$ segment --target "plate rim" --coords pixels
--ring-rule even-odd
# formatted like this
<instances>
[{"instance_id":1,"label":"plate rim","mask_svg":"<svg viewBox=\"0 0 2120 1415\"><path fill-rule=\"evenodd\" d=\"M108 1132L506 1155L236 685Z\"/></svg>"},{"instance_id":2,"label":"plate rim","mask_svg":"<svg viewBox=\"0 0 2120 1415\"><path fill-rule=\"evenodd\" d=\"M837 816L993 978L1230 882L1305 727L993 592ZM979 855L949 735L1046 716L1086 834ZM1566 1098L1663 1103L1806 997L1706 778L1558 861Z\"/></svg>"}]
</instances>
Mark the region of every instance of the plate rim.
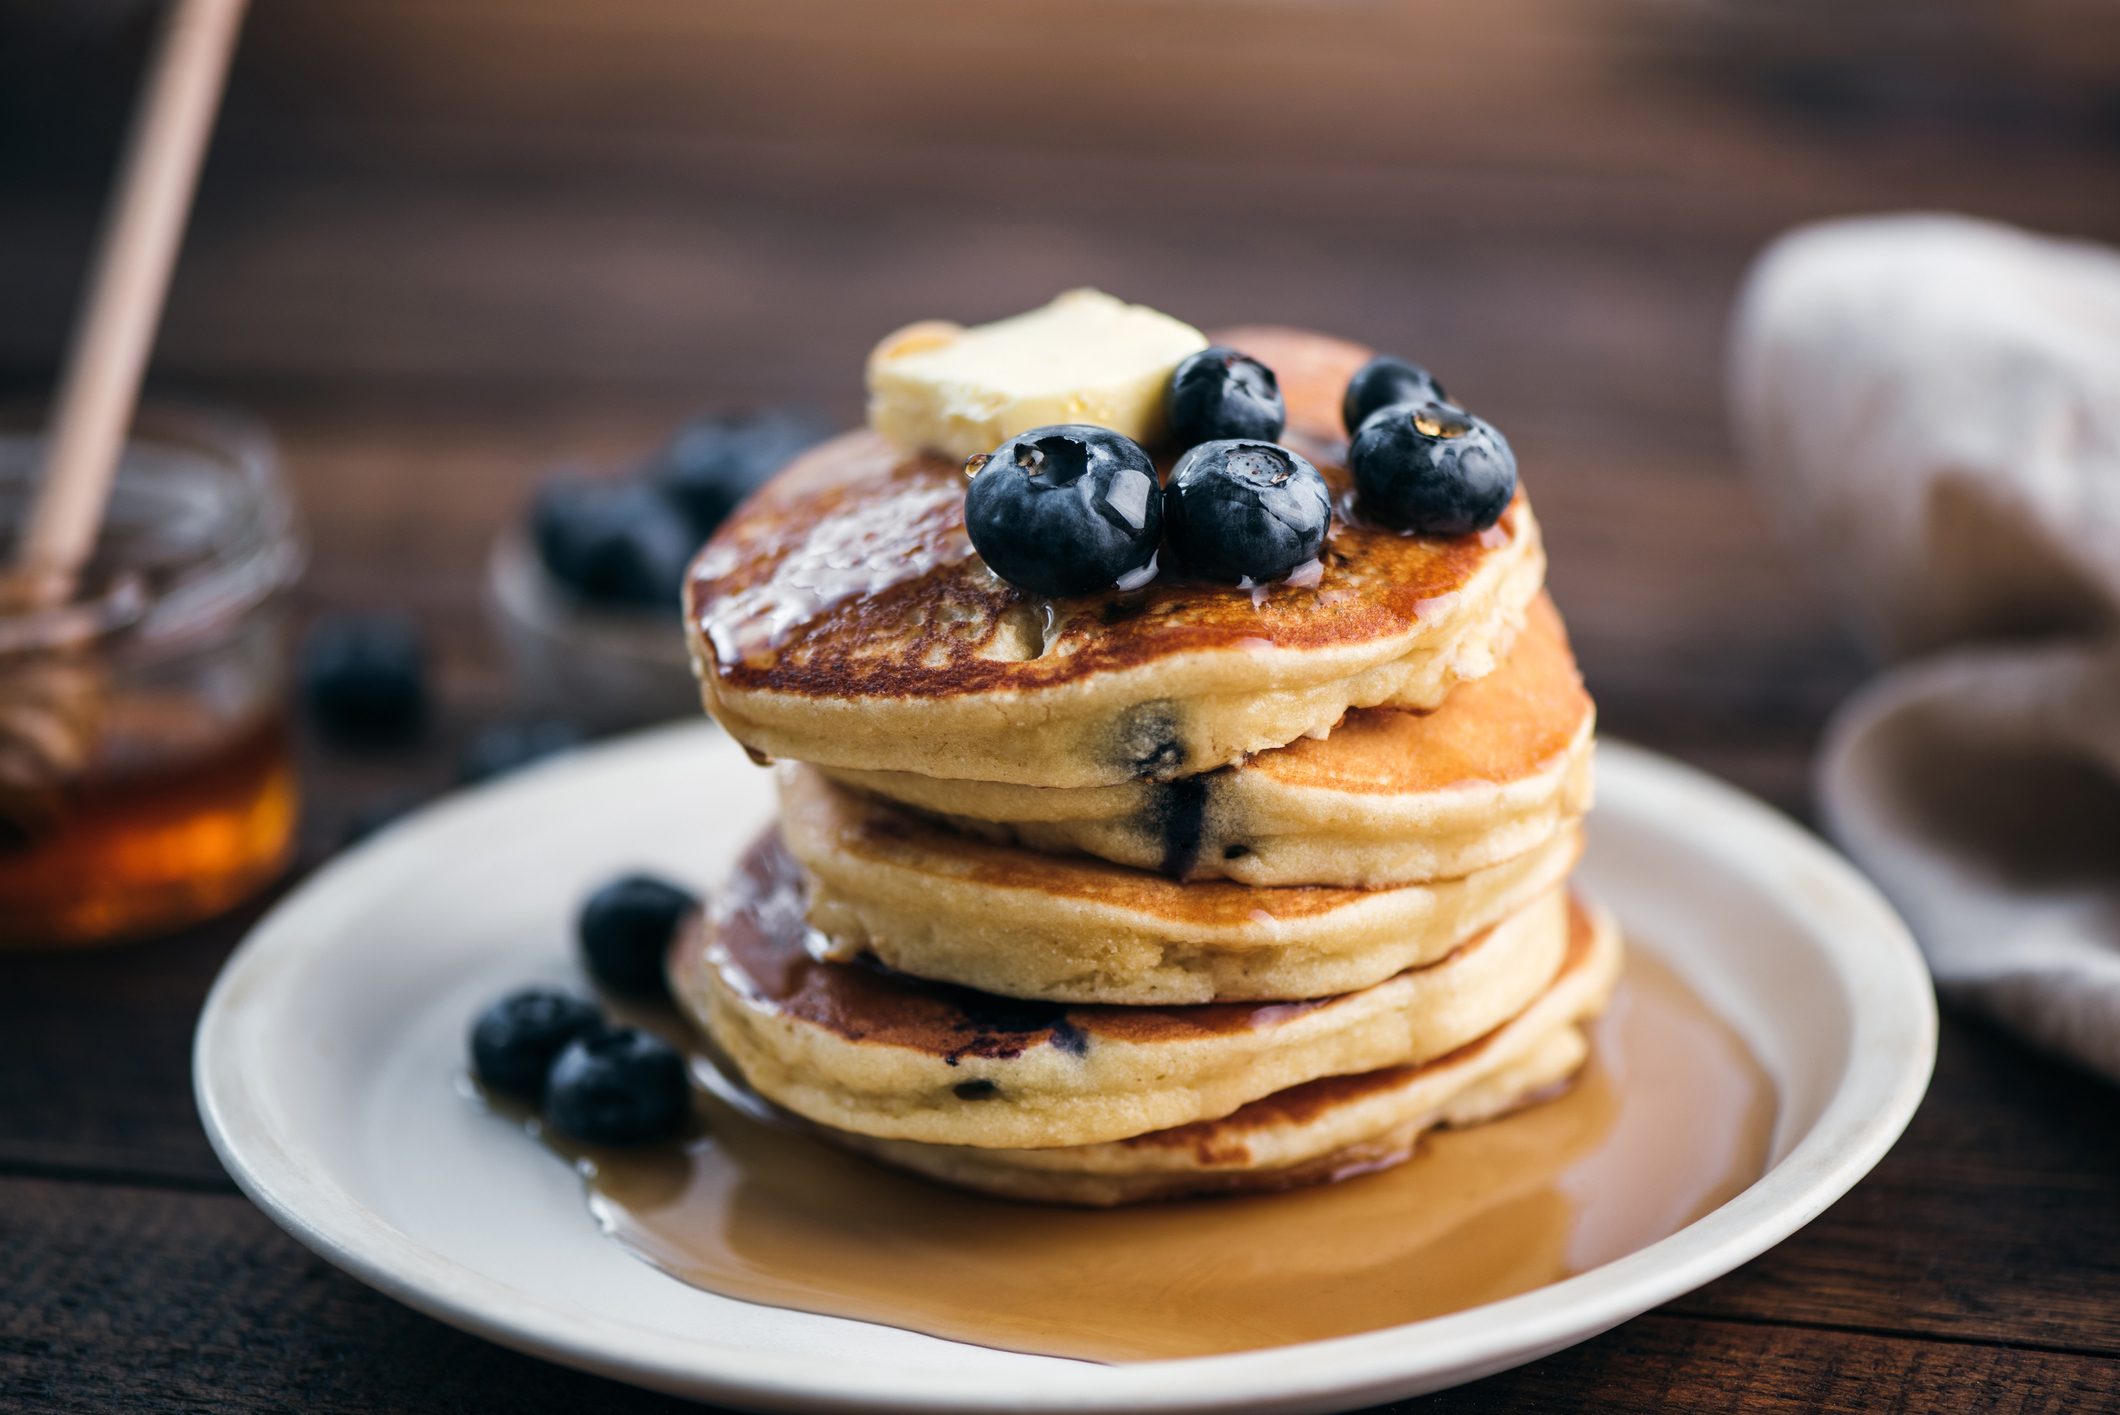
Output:
<instances>
[{"instance_id":1,"label":"plate rim","mask_svg":"<svg viewBox=\"0 0 2120 1415\"><path fill-rule=\"evenodd\" d=\"M1810 1130L1752 1186L1700 1219L1631 1254L1541 1288L1443 1317L1295 1346L1108 1366L1081 1363L1081 1373L997 1391L992 1375L872 1365L845 1371L795 1355L650 1332L537 1298L428 1250L312 1167L272 1128L240 1059L245 997L297 960L313 916L327 918L364 891L361 879L421 831L519 792L605 767L622 755L675 752L717 733L706 723L683 723L626 735L433 802L320 867L256 922L222 966L196 1024L192 1057L195 1104L215 1153L245 1195L299 1243L366 1284L431 1317L523 1353L667 1393L766 1408L944 1412L1300 1410L1391 1400L1442 1374L1454 1383L1505 1369L1592 1337L1734 1269L1801 1229L1875 1167L1910 1122L1933 1073L1938 1025L1933 985L1912 935L1876 889L1826 843L1766 804L1698 769L1610 737L1598 742L1600 778L1627 777L1629 790L1679 797L1714 818L1715 833L1765 867L1778 859L1800 867L1808 884L1831 894L1834 913L1860 925L1826 948L1829 962L1849 986L1866 976L1869 1007L1850 1008L1848 1062Z\"/></svg>"}]
</instances>

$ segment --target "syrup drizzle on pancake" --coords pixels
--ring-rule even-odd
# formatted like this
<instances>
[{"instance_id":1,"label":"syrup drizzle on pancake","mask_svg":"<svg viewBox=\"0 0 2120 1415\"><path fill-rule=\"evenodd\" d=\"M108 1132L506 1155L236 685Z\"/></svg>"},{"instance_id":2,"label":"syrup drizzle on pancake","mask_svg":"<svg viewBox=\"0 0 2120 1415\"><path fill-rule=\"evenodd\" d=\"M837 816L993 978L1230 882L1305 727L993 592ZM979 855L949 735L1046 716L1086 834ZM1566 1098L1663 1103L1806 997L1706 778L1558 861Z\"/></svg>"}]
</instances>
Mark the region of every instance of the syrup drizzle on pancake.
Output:
<instances>
[{"instance_id":1,"label":"syrup drizzle on pancake","mask_svg":"<svg viewBox=\"0 0 2120 1415\"><path fill-rule=\"evenodd\" d=\"M1457 592L1487 556L1509 543L1522 519L1515 505L1487 532L1455 538L1418 537L1350 515L1336 518L1317 570L1267 587L1212 585L1165 575L1144 588L1053 601L1018 590L990 573L973 551L963 523L964 470L943 458L897 451L876 434L862 430L828 442L801 457L719 531L687 576L687 605L709 670L730 686L836 697L942 696L1006 688L1037 688L1207 647L1321 648L1405 632ZM1320 336L1261 330L1248 333L1272 363L1298 367L1303 397L1291 396L1288 442L1316 463L1339 501L1352 496L1332 379L1342 384L1367 351ZM1138 762L1143 778L1167 773L1164 758L1184 759L1178 743L1146 721L1132 724L1140 743L1115 745L1115 756Z\"/></svg>"}]
</instances>

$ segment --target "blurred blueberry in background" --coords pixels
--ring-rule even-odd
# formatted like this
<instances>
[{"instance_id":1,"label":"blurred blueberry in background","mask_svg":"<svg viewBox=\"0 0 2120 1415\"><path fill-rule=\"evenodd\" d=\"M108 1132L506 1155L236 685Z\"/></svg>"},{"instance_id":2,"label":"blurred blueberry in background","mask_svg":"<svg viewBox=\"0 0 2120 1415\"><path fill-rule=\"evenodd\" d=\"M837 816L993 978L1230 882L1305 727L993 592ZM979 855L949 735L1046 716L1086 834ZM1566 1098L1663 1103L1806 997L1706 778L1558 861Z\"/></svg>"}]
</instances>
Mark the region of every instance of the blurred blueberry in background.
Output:
<instances>
[{"instance_id":1,"label":"blurred blueberry in background","mask_svg":"<svg viewBox=\"0 0 2120 1415\"><path fill-rule=\"evenodd\" d=\"M339 745L382 746L403 744L419 736L429 712L425 641L414 619L403 613L344 613L325 616L312 625L301 647L298 688L311 718L326 737Z\"/></svg>"}]
</instances>

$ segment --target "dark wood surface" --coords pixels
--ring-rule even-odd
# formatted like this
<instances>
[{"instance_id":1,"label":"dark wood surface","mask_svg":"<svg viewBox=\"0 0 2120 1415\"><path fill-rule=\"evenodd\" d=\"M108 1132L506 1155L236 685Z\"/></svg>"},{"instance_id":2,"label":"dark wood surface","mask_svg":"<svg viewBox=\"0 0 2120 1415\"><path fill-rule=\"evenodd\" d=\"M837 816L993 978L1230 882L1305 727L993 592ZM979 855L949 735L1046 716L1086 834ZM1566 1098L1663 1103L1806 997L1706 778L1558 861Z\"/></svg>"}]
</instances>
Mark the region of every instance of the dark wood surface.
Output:
<instances>
[{"instance_id":1,"label":"dark wood surface","mask_svg":"<svg viewBox=\"0 0 2120 1415\"><path fill-rule=\"evenodd\" d=\"M314 0L257 7L174 296L156 380L253 409L280 433L316 548L302 609L408 606L434 630L443 716L416 749L355 759L307 743L303 869L327 857L351 817L394 795L441 790L465 734L520 710L479 598L481 548L554 464L621 465L697 406L798 398L855 417L860 357L876 334L914 316L989 317L1092 282L1206 323L1273 319L1328 328L1428 359L1517 443L1553 546L1554 582L1610 730L1698 763L1804 817L1812 747L1830 708L1868 672L1862 650L1739 474L1722 428L1719 352L1726 312L1750 256L1790 223L1847 212L1935 205L2111 240L2120 237L2120 26L2099 5L1618 3L1199 3L789 0L769 6L684 0ZM213 972L260 906L182 937L99 954L0 957L0 1407L64 1410L648 1409L668 1402L502 1351L402 1309L312 1257L240 1199L208 1150L189 1099L189 1030ZM1787 1243L1723 1280L1571 1352L1405 1409L2110 1409L2120 1402L2120 1149L2111 1090L1951 1014L1934 1089L1903 1143L1848 1197ZM0 385L33 394L50 378L146 15L137 3L0 11Z\"/></svg>"}]
</instances>

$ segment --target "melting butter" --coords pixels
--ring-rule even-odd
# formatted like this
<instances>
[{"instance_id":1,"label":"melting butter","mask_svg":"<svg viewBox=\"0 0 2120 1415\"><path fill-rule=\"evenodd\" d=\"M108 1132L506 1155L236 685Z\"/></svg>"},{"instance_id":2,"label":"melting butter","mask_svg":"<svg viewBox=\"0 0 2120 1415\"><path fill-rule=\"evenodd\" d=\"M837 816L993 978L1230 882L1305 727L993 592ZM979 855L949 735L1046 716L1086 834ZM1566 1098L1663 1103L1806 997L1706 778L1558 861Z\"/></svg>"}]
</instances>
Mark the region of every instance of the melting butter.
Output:
<instances>
[{"instance_id":1,"label":"melting butter","mask_svg":"<svg viewBox=\"0 0 2120 1415\"><path fill-rule=\"evenodd\" d=\"M1039 309L972 329L932 320L887 335L871 354L867 368L870 425L900 446L942 454L960 460L992 450L1015 434L1049 424L1088 423L1110 428L1142 443L1154 443L1163 431L1168 379L1178 362L1208 345L1202 332L1160 312L1086 289L1066 292Z\"/></svg>"}]
</instances>

